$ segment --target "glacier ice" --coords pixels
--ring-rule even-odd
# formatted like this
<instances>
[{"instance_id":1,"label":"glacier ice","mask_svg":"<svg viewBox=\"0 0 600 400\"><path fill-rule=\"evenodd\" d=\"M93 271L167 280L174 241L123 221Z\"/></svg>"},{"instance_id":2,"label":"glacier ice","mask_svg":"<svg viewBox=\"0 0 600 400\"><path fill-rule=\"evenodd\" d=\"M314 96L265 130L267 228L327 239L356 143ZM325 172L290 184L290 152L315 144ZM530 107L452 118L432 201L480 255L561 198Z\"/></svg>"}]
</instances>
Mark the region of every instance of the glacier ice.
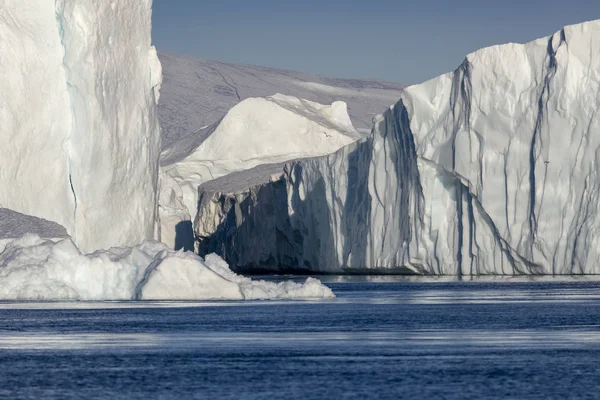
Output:
<instances>
[{"instance_id":1,"label":"glacier ice","mask_svg":"<svg viewBox=\"0 0 600 400\"><path fill-rule=\"evenodd\" d=\"M318 299L335 297L332 291L316 279L308 278L305 283L283 282L279 283L253 280L234 274L220 257L211 254L204 259L189 252L176 252L157 242L147 242L132 248L114 248L83 255L70 238L55 242L43 239L36 235L30 234L10 241L0 255L0 300L199 300L212 299L235 300L268 299Z\"/></svg>"},{"instance_id":2,"label":"glacier ice","mask_svg":"<svg viewBox=\"0 0 600 400\"><path fill-rule=\"evenodd\" d=\"M55 222L64 227L80 248L86 251L118 245L133 245L154 236L156 215L158 160L160 148L160 131L156 109L162 74L156 51L151 44L151 0L96 1L56 0L4 0L0 17L0 87L5 95L0 98L0 186L11 190L0 190L0 206Z\"/></svg>"},{"instance_id":3,"label":"glacier ice","mask_svg":"<svg viewBox=\"0 0 600 400\"><path fill-rule=\"evenodd\" d=\"M329 104L335 101L343 101L348 104L349 114L354 126L360 131L370 131L373 117L398 99L405 85L396 83L371 80L339 79L321 77L299 72L256 66L221 62L192 58L187 56L160 52L159 56L164 72L164 84L161 90L161 100L158 107L159 118L161 123L163 147L168 147L174 143L204 136L207 130L201 128L211 125L225 116L228 111L238 103L248 98L258 98L281 93L323 104Z\"/></svg>"},{"instance_id":4,"label":"glacier ice","mask_svg":"<svg viewBox=\"0 0 600 400\"><path fill-rule=\"evenodd\" d=\"M336 272L355 269L398 268L425 274L469 275L488 274L600 274L600 221L598 217L600 144L600 20L566 27L554 35L525 44L510 44L485 48L469 55L456 71L406 89L397 103L376 119L371 137L345 147L332 155L289 163L282 181L264 183L231 194L215 193L197 218L220 219L206 245L236 266L271 268L285 267ZM259 224L254 216L270 208L278 217Z\"/></svg>"},{"instance_id":5,"label":"glacier ice","mask_svg":"<svg viewBox=\"0 0 600 400\"><path fill-rule=\"evenodd\" d=\"M5 0L0 9L0 86L7 95L0 99L0 185L0 195L0 300L149 300L317 298L335 297L330 289L311 277L304 283L255 281L234 274L219 257L208 255L206 260L188 252L174 252L160 243L145 241L157 235L159 155L161 140L156 107L162 80L162 70L156 51L151 45L151 0L132 0L91 2L71 0L41 1ZM337 121L335 126L351 136L355 133L342 103L316 109L312 103L301 110L314 112L313 118L328 115L326 122ZM165 177L162 187L169 197L168 206L184 218L181 190ZM214 137L207 140L218 140L219 133L216 129Z\"/></svg>"},{"instance_id":6,"label":"glacier ice","mask_svg":"<svg viewBox=\"0 0 600 400\"><path fill-rule=\"evenodd\" d=\"M203 183L238 171L250 169L258 165L283 162L295 159L328 154L362 137L355 129L349 117L346 104L339 101L325 105L290 96L278 94L270 97L246 99L231 109L223 119L207 129L207 135L199 135L188 140L181 140L165 148L161 156L161 184L159 204L161 223L161 242L174 246L176 226L182 221L194 220L197 210L199 186Z\"/></svg>"}]
</instances>

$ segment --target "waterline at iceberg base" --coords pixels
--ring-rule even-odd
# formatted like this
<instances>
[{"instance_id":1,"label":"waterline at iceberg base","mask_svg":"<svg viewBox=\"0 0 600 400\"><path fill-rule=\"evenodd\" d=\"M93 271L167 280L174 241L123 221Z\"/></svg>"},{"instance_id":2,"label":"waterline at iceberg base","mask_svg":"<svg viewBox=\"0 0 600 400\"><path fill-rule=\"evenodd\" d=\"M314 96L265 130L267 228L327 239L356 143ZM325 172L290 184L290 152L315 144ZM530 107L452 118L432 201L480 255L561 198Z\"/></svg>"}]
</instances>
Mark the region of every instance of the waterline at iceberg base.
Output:
<instances>
[{"instance_id":1,"label":"waterline at iceberg base","mask_svg":"<svg viewBox=\"0 0 600 400\"><path fill-rule=\"evenodd\" d=\"M38 300L46 301L69 300L201 300L320 299L336 297L332 291L315 278L307 278L304 283L286 282L276 283L249 279L233 273L222 259L215 255L209 255L203 259L193 253L169 250L164 244L149 241L132 248L114 248L83 255L70 239L64 239L57 242L43 239L36 235L29 234L7 243L0 255L0 300Z\"/></svg>"},{"instance_id":2,"label":"waterline at iceberg base","mask_svg":"<svg viewBox=\"0 0 600 400\"><path fill-rule=\"evenodd\" d=\"M220 258L210 255L203 259L193 254L169 251L166 246L149 241L160 237L158 199L160 184L158 179L161 138L157 109L163 70L151 41L152 0L135 0L84 2L73 0L5 0L0 11L0 88L11 95L0 98L0 227L0 300L160 300L311 298L333 297L333 293L316 279L308 279L304 284L255 281L234 274ZM349 119L341 124L352 137L342 137L335 149L352 141L355 132ZM346 104L332 106L334 116L347 116Z\"/></svg>"},{"instance_id":3,"label":"waterline at iceberg base","mask_svg":"<svg viewBox=\"0 0 600 400\"><path fill-rule=\"evenodd\" d=\"M282 268L335 273L404 267L415 273L449 275L600 274L600 221L597 214L599 196L600 124L596 111L600 108L600 20L567 27L551 36L524 45L510 44L486 48L469 55L456 71L406 89L399 102L377 119L371 137L326 156L289 163L281 181L263 183L235 192L214 192L210 200L203 202L195 224L203 251L215 251L234 266L276 270Z\"/></svg>"}]
</instances>

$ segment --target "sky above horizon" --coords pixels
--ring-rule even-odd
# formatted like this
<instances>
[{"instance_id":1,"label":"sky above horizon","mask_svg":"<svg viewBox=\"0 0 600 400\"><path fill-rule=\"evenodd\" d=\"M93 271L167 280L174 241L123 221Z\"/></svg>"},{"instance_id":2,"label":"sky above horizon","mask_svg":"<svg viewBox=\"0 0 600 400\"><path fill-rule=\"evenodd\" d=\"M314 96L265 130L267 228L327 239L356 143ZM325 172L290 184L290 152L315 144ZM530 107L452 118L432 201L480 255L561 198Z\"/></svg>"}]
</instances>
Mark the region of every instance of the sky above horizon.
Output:
<instances>
[{"instance_id":1,"label":"sky above horizon","mask_svg":"<svg viewBox=\"0 0 600 400\"><path fill-rule=\"evenodd\" d=\"M415 0L411 1L395 0L344 1L340 0L306 0L299 2L284 0L154 0L153 13L153 42L160 52L172 52L207 59L282 68L340 78L370 78L406 83L418 83L455 69L468 53L487 46L512 42L524 43L553 33L566 25L600 18L600 2L596 0L506 0L502 2L475 0Z\"/></svg>"}]
</instances>

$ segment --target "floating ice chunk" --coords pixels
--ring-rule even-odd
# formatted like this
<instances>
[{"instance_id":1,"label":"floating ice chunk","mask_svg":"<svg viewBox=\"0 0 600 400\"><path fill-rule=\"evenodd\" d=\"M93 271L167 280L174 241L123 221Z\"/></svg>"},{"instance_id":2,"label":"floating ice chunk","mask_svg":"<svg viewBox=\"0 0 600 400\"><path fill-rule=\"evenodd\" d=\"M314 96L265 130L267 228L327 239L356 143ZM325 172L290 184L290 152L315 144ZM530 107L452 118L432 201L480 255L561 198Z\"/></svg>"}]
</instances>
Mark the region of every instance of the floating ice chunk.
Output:
<instances>
[{"instance_id":1,"label":"floating ice chunk","mask_svg":"<svg viewBox=\"0 0 600 400\"><path fill-rule=\"evenodd\" d=\"M208 267L201 258L191 253L178 252L152 264L146 272L146 279L140 282L141 286L136 297L140 299L167 300L175 299L180 300L215 299L244 300L244 297L237 282L228 280Z\"/></svg>"},{"instance_id":2,"label":"floating ice chunk","mask_svg":"<svg viewBox=\"0 0 600 400\"><path fill-rule=\"evenodd\" d=\"M0 298L14 300L120 300L131 299L140 270L145 268L153 260L150 256L136 248L118 251L97 252L87 256L83 255L70 239L63 240L57 243L42 239L35 235L27 235L10 243L0 255Z\"/></svg>"},{"instance_id":3,"label":"floating ice chunk","mask_svg":"<svg viewBox=\"0 0 600 400\"><path fill-rule=\"evenodd\" d=\"M288 299L301 298L305 299L314 298L330 298L335 297L331 289L324 285L317 279L309 277L303 284L288 281L276 283L262 280L258 281L236 274L230 270L228 264L220 257L214 253L206 256L206 263L209 268L224 278L238 284L245 299L249 300L264 299Z\"/></svg>"},{"instance_id":4,"label":"floating ice chunk","mask_svg":"<svg viewBox=\"0 0 600 400\"><path fill-rule=\"evenodd\" d=\"M323 285L316 279L309 278L303 285L291 282L276 283L252 280L233 273L222 259L214 255L207 256L206 261L192 253L176 252L157 242L146 242L134 248L115 248L97 251L87 255L82 254L70 239L55 242L43 239L36 235L28 234L7 244L0 256L0 300L193 300L216 299L238 300L249 299L298 299L335 297L331 290Z\"/></svg>"}]
</instances>

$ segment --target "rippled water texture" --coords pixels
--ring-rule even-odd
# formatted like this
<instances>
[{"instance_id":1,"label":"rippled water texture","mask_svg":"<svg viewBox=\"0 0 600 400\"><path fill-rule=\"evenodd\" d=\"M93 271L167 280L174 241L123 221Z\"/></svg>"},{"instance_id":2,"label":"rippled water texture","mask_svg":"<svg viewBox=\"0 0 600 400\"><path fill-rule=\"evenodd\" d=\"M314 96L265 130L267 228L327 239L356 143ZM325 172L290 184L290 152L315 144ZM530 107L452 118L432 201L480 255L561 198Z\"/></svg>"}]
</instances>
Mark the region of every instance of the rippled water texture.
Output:
<instances>
[{"instance_id":1,"label":"rippled water texture","mask_svg":"<svg viewBox=\"0 0 600 400\"><path fill-rule=\"evenodd\" d=\"M0 398L203 398L258 399L275 398L298 399L318 398L377 399L416 398L462 399L467 398L596 398L600 388L597 367L600 356L600 281L585 279L555 280L530 280L504 279L463 282L394 277L362 278L327 277L327 283L339 297L325 302L253 302L33 303L0 303Z\"/></svg>"}]
</instances>

